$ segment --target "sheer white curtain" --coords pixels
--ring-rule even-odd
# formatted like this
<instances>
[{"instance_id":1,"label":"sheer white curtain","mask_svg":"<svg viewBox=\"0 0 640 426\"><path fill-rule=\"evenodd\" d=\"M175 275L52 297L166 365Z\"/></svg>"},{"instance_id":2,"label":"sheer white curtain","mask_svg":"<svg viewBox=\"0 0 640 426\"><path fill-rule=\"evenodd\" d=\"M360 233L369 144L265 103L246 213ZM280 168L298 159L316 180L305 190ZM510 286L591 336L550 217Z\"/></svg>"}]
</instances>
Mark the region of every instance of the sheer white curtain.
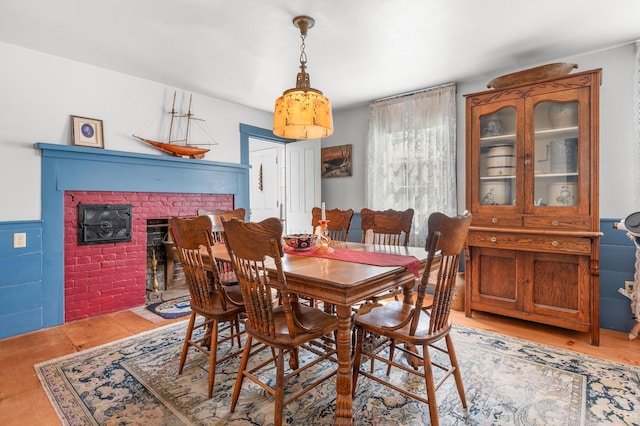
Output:
<instances>
[{"instance_id":1,"label":"sheer white curtain","mask_svg":"<svg viewBox=\"0 0 640 426\"><path fill-rule=\"evenodd\" d=\"M367 151L367 170L366 195L368 208L377 210L414 208L415 212L409 244L413 246L425 246L428 216L433 212L439 211L449 215L457 214L456 191L456 84L450 84L408 95L372 103L370 107L370 118Z\"/></svg>"}]
</instances>

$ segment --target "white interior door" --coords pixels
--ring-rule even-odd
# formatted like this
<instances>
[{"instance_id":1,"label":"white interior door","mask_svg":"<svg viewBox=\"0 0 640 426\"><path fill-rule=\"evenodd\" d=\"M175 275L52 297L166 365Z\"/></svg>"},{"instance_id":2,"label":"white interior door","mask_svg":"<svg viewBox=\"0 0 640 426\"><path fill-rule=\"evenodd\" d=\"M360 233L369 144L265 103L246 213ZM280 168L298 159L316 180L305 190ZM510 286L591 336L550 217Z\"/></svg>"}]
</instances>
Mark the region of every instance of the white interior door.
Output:
<instances>
[{"instance_id":1,"label":"white interior door","mask_svg":"<svg viewBox=\"0 0 640 426\"><path fill-rule=\"evenodd\" d=\"M290 142L286 146L286 223L286 230L287 234L312 232L311 223L311 212L313 207L320 206L321 200L321 139Z\"/></svg>"},{"instance_id":2,"label":"white interior door","mask_svg":"<svg viewBox=\"0 0 640 426\"><path fill-rule=\"evenodd\" d=\"M311 232L311 211L314 206L320 206L321 200L321 182L320 139L312 140L291 142L284 144L253 138L249 138L250 182L250 220L255 222L270 217L278 217L284 220L286 234Z\"/></svg>"},{"instance_id":3,"label":"white interior door","mask_svg":"<svg viewBox=\"0 0 640 426\"><path fill-rule=\"evenodd\" d=\"M270 217L281 217L281 197L279 193L280 183L280 175L278 172L278 162L279 144L270 144L277 146L263 147L254 151L250 151L249 157L251 166L250 175L250 221L257 222Z\"/></svg>"}]
</instances>

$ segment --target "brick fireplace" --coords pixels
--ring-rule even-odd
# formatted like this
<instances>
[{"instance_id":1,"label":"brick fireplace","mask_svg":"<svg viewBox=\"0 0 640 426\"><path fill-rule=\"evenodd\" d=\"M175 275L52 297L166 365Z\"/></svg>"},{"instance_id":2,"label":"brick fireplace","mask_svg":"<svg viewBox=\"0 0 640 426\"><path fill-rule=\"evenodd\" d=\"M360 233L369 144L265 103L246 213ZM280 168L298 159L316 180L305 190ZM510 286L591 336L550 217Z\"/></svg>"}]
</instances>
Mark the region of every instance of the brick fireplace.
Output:
<instances>
[{"instance_id":1,"label":"brick fireplace","mask_svg":"<svg viewBox=\"0 0 640 426\"><path fill-rule=\"evenodd\" d=\"M147 220L172 216L190 217L196 215L198 209L212 210L219 209L233 209L233 195L130 192L66 191L64 197L64 292L65 322L139 306L145 302L147 274ZM132 235L131 242L123 242L88 245L78 245L78 206L80 204L132 204Z\"/></svg>"},{"instance_id":2,"label":"brick fireplace","mask_svg":"<svg viewBox=\"0 0 640 426\"><path fill-rule=\"evenodd\" d=\"M49 327L73 320L142 305L146 294L146 267L147 219L166 218L171 215L196 216L197 209L236 208L249 208L249 165L237 164L64 145L37 143L42 159L41 177L42 197L42 284L34 286L30 299L35 303L26 314L37 328ZM132 204L132 238L130 242L115 242L91 245L78 245L78 203L95 204Z\"/></svg>"}]
</instances>

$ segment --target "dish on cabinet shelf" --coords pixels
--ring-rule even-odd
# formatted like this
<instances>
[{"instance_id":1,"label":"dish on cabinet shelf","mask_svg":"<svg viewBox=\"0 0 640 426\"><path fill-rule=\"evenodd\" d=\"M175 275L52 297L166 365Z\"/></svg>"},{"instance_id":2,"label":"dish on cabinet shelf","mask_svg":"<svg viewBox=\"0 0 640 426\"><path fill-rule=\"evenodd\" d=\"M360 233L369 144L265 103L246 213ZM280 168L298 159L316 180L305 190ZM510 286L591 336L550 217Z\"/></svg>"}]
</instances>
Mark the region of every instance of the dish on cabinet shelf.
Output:
<instances>
[{"instance_id":1,"label":"dish on cabinet shelf","mask_svg":"<svg viewBox=\"0 0 640 426\"><path fill-rule=\"evenodd\" d=\"M488 181L480 183L480 204L485 205L504 205L510 203L510 183L506 181Z\"/></svg>"},{"instance_id":2,"label":"dish on cabinet shelf","mask_svg":"<svg viewBox=\"0 0 640 426\"><path fill-rule=\"evenodd\" d=\"M557 182L548 184L549 206L573 206L577 205L578 198L577 197L577 184L568 182Z\"/></svg>"}]
</instances>

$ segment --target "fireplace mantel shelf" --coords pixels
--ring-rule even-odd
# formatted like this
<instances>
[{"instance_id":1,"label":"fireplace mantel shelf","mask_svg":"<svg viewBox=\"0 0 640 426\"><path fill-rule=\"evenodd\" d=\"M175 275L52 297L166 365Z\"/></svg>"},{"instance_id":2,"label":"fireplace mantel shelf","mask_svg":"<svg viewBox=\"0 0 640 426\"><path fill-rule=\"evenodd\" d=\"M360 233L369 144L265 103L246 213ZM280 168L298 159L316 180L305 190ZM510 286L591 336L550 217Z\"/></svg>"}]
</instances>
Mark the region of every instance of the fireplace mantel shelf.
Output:
<instances>
[{"instance_id":1,"label":"fireplace mantel shelf","mask_svg":"<svg viewBox=\"0 0 640 426\"><path fill-rule=\"evenodd\" d=\"M157 155L123 151L110 150L66 145L37 142L33 147L42 151L43 156L76 159L99 161L107 161L129 163L137 163L146 164L149 162L168 165L172 167L187 167L189 168L198 167L211 168L209 167L239 169L249 169L249 165L186 158L164 155Z\"/></svg>"}]
</instances>

